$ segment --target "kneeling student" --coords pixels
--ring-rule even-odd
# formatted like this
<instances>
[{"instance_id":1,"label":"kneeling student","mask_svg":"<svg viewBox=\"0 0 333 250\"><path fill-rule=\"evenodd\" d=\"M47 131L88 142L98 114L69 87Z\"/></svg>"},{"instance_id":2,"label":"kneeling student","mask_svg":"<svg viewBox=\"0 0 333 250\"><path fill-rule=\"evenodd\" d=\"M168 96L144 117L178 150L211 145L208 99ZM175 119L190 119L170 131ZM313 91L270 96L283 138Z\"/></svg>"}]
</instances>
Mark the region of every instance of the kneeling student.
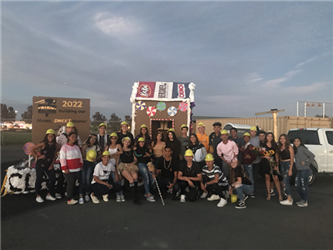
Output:
<instances>
[{"instance_id":1,"label":"kneeling student","mask_svg":"<svg viewBox=\"0 0 333 250\"><path fill-rule=\"evenodd\" d=\"M97 196L102 196L103 199L106 203L108 200L108 196L111 191L113 191L117 192L121 191L121 186L117 183L113 182L112 175L111 177L111 172L114 171L115 173L115 181L118 181L119 178L117 169L115 167L111 162L109 162L110 158L110 154L108 151L104 151L102 155L102 162L101 162L96 165L94 170L92 183L91 187L93 191L91 194L91 198L94 204L95 203L99 203Z\"/></svg>"},{"instance_id":2,"label":"kneeling student","mask_svg":"<svg viewBox=\"0 0 333 250\"><path fill-rule=\"evenodd\" d=\"M219 207L224 207L227 203L227 201L224 196L223 191L227 191L228 189L228 181L226 177L219 167L214 164L214 158L212 154L207 154L205 158L206 165L203 167L202 172L202 176L201 187L203 191L201 198L206 198L208 194L212 195L206 200L210 201L219 200L221 201L216 205Z\"/></svg>"}]
</instances>

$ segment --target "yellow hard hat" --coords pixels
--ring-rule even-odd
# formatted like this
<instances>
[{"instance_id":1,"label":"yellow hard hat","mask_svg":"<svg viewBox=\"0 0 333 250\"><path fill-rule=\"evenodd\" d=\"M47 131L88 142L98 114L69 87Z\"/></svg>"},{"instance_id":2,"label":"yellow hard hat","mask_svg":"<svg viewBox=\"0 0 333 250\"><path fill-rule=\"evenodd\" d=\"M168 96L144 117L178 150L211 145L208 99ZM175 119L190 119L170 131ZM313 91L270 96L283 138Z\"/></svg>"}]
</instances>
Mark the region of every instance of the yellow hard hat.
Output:
<instances>
[{"instance_id":1,"label":"yellow hard hat","mask_svg":"<svg viewBox=\"0 0 333 250\"><path fill-rule=\"evenodd\" d=\"M250 131L257 131L257 128L254 126L253 125L250 129Z\"/></svg>"},{"instance_id":2,"label":"yellow hard hat","mask_svg":"<svg viewBox=\"0 0 333 250\"><path fill-rule=\"evenodd\" d=\"M145 139L142 137L141 136L138 140L138 142L145 142Z\"/></svg>"},{"instance_id":3,"label":"yellow hard hat","mask_svg":"<svg viewBox=\"0 0 333 250\"><path fill-rule=\"evenodd\" d=\"M201 121L198 125L199 128L201 126L205 127L205 126Z\"/></svg>"},{"instance_id":4,"label":"yellow hard hat","mask_svg":"<svg viewBox=\"0 0 333 250\"><path fill-rule=\"evenodd\" d=\"M148 127L144 124L142 124L140 128L147 128L148 130Z\"/></svg>"},{"instance_id":5,"label":"yellow hard hat","mask_svg":"<svg viewBox=\"0 0 333 250\"><path fill-rule=\"evenodd\" d=\"M185 152L185 156L193 156L193 151L191 149L187 149Z\"/></svg>"},{"instance_id":6,"label":"yellow hard hat","mask_svg":"<svg viewBox=\"0 0 333 250\"><path fill-rule=\"evenodd\" d=\"M130 137L124 137L122 140L122 141L127 140L129 140L131 143L131 141Z\"/></svg>"},{"instance_id":7,"label":"yellow hard hat","mask_svg":"<svg viewBox=\"0 0 333 250\"><path fill-rule=\"evenodd\" d=\"M118 135L114 132L112 134L111 132L110 138L113 137L117 137L118 139Z\"/></svg>"},{"instance_id":8,"label":"yellow hard hat","mask_svg":"<svg viewBox=\"0 0 333 250\"><path fill-rule=\"evenodd\" d=\"M212 154L208 153L205 158L205 161L214 161L214 158Z\"/></svg>"},{"instance_id":9,"label":"yellow hard hat","mask_svg":"<svg viewBox=\"0 0 333 250\"><path fill-rule=\"evenodd\" d=\"M168 132L172 132L171 131L175 133L175 130L172 128L171 127L168 131Z\"/></svg>"},{"instance_id":10,"label":"yellow hard hat","mask_svg":"<svg viewBox=\"0 0 333 250\"><path fill-rule=\"evenodd\" d=\"M89 150L86 155L86 160L90 161L91 162L95 162L97 154L95 150Z\"/></svg>"},{"instance_id":11,"label":"yellow hard hat","mask_svg":"<svg viewBox=\"0 0 333 250\"><path fill-rule=\"evenodd\" d=\"M221 135L224 134L229 134L227 130L225 130L225 129L221 131Z\"/></svg>"},{"instance_id":12,"label":"yellow hard hat","mask_svg":"<svg viewBox=\"0 0 333 250\"><path fill-rule=\"evenodd\" d=\"M187 128L189 127L185 124L182 124L181 127L181 131L183 128Z\"/></svg>"},{"instance_id":13,"label":"yellow hard hat","mask_svg":"<svg viewBox=\"0 0 333 250\"><path fill-rule=\"evenodd\" d=\"M66 127L74 127L74 123L70 122L69 121L66 125Z\"/></svg>"},{"instance_id":14,"label":"yellow hard hat","mask_svg":"<svg viewBox=\"0 0 333 250\"><path fill-rule=\"evenodd\" d=\"M130 126L129 125L126 121L124 121L121 123L121 126L124 125Z\"/></svg>"},{"instance_id":15,"label":"yellow hard hat","mask_svg":"<svg viewBox=\"0 0 333 250\"><path fill-rule=\"evenodd\" d=\"M246 131L243 135L243 137L248 136L250 137L250 134L247 132Z\"/></svg>"},{"instance_id":16,"label":"yellow hard hat","mask_svg":"<svg viewBox=\"0 0 333 250\"><path fill-rule=\"evenodd\" d=\"M100 123L98 127L99 129L101 126L105 126L106 129L107 127L108 126L104 123Z\"/></svg>"},{"instance_id":17,"label":"yellow hard hat","mask_svg":"<svg viewBox=\"0 0 333 250\"><path fill-rule=\"evenodd\" d=\"M48 129L46 132L46 134L55 134L55 131L52 129Z\"/></svg>"},{"instance_id":18,"label":"yellow hard hat","mask_svg":"<svg viewBox=\"0 0 333 250\"><path fill-rule=\"evenodd\" d=\"M103 156L110 156L111 155L109 151L104 151L102 155Z\"/></svg>"},{"instance_id":19,"label":"yellow hard hat","mask_svg":"<svg viewBox=\"0 0 333 250\"><path fill-rule=\"evenodd\" d=\"M231 194L231 203L235 203L237 200L237 196L233 194L232 196Z\"/></svg>"}]
</instances>

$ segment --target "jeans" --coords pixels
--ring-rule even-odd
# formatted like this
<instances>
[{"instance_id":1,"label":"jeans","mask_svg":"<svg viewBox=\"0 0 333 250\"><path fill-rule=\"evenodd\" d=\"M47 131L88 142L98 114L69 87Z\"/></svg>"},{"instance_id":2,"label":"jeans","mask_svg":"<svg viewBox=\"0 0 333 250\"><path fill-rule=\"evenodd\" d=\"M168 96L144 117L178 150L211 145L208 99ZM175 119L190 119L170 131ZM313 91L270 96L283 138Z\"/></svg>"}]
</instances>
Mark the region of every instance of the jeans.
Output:
<instances>
[{"instance_id":1,"label":"jeans","mask_svg":"<svg viewBox=\"0 0 333 250\"><path fill-rule=\"evenodd\" d=\"M283 177L283 182L285 186L285 191L287 195L287 196L291 196L291 192L290 183L291 176L288 175L288 172L290 168L290 161L283 161L281 162L281 166Z\"/></svg>"},{"instance_id":2,"label":"jeans","mask_svg":"<svg viewBox=\"0 0 333 250\"><path fill-rule=\"evenodd\" d=\"M140 173L142 177L144 182L144 186L146 194L149 194L150 192L150 186L152 186L153 182L153 178L151 173L150 173L148 169L147 164L143 163L138 163L138 167L140 171Z\"/></svg>"},{"instance_id":3,"label":"jeans","mask_svg":"<svg viewBox=\"0 0 333 250\"><path fill-rule=\"evenodd\" d=\"M115 179L115 173L113 170L111 173L111 176L113 180L113 182L118 184L121 186L121 181L119 180L116 182ZM117 197L119 195L123 195L123 191L122 190L116 193Z\"/></svg>"},{"instance_id":4,"label":"jeans","mask_svg":"<svg viewBox=\"0 0 333 250\"><path fill-rule=\"evenodd\" d=\"M306 169L302 170L298 170L295 182L295 187L296 185L299 194L302 200L307 201L308 199L308 184L310 172L310 169Z\"/></svg>"},{"instance_id":5,"label":"jeans","mask_svg":"<svg viewBox=\"0 0 333 250\"><path fill-rule=\"evenodd\" d=\"M246 165L248 164L244 164L243 167L246 172L252 183L253 185L254 183L254 177L253 170L253 166L252 164Z\"/></svg>"},{"instance_id":6,"label":"jeans","mask_svg":"<svg viewBox=\"0 0 333 250\"><path fill-rule=\"evenodd\" d=\"M72 199L74 197L75 189L75 184L78 179L79 184L80 182L81 184L81 178L82 176L81 171L77 171L79 172L69 172L68 174L64 173L64 176L67 182L67 186L66 190L67 192L67 197L68 201Z\"/></svg>"},{"instance_id":7,"label":"jeans","mask_svg":"<svg viewBox=\"0 0 333 250\"><path fill-rule=\"evenodd\" d=\"M84 161L83 169L82 169L81 173L82 175L81 180L82 180L80 184L79 193L83 195L86 193L88 193L87 194L91 192L91 182L93 177L93 173L95 165L95 163L87 161Z\"/></svg>"},{"instance_id":8,"label":"jeans","mask_svg":"<svg viewBox=\"0 0 333 250\"><path fill-rule=\"evenodd\" d=\"M241 184L242 185L236 188L235 189L235 190L240 201L240 202L244 202L244 194L250 194L254 192L254 187L253 185L249 185Z\"/></svg>"},{"instance_id":9,"label":"jeans","mask_svg":"<svg viewBox=\"0 0 333 250\"><path fill-rule=\"evenodd\" d=\"M49 166L43 164L39 161L38 160L35 168L36 172L36 179L35 186L36 194L39 195L40 195L41 185L43 178L44 173L45 171L48 177L47 186L47 187L51 196L55 197L54 184L55 186L56 179L55 175L55 171L53 168L50 170L48 170Z\"/></svg>"}]
</instances>

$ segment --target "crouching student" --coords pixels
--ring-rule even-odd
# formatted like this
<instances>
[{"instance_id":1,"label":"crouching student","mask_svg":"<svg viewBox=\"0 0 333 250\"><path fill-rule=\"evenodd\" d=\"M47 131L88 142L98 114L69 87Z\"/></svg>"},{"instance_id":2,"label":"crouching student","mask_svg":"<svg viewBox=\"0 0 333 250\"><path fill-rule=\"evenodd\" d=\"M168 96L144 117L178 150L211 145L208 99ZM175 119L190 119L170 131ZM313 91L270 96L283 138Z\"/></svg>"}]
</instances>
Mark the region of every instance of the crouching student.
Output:
<instances>
[{"instance_id":1,"label":"crouching student","mask_svg":"<svg viewBox=\"0 0 333 250\"><path fill-rule=\"evenodd\" d=\"M239 204L235 206L235 208L240 209L246 208L245 201L247 197L247 195L250 195L255 190L251 181L247 176L243 168L237 159L233 159L231 162L231 166L232 170L230 173L230 184L229 193L232 194L234 193L237 194L239 200Z\"/></svg>"},{"instance_id":2,"label":"crouching student","mask_svg":"<svg viewBox=\"0 0 333 250\"><path fill-rule=\"evenodd\" d=\"M196 198L198 195L198 190L202 178L201 173L201 169L197 162L193 162L193 153L191 149L189 149L185 151L185 155L186 163L181 166L178 173L178 177L181 190L181 196L180 201L182 202L186 202L185 198L192 202L196 200Z\"/></svg>"},{"instance_id":3,"label":"crouching student","mask_svg":"<svg viewBox=\"0 0 333 250\"><path fill-rule=\"evenodd\" d=\"M111 172L115 172L115 179L117 182L119 178L118 173L118 172L115 167L110 161L110 154L108 151L104 151L102 155L102 162L98 163L95 167L93 175L92 185L91 186L93 191L90 196L94 204L99 203L99 199L97 197L103 196L102 197L104 202L108 202L108 196L111 191L117 192L121 191L121 187L122 186L117 183L113 182L113 179L111 175Z\"/></svg>"},{"instance_id":4,"label":"crouching student","mask_svg":"<svg viewBox=\"0 0 333 250\"><path fill-rule=\"evenodd\" d=\"M203 191L203 195L202 193L201 198L205 198L209 195L211 196L206 200L211 201L219 200L218 207L223 207L227 204L227 200L226 200L224 195L223 192L228 190L228 182L226 177L219 167L214 164L214 158L212 154L207 154L205 158L206 165L204 166L202 170L202 175L201 188Z\"/></svg>"},{"instance_id":5,"label":"crouching student","mask_svg":"<svg viewBox=\"0 0 333 250\"><path fill-rule=\"evenodd\" d=\"M172 157L172 151L170 147L166 146L163 153L165 155L156 167L156 173L159 187L160 187L163 198L166 194L168 189L172 189L172 193L173 199L176 199L176 195L179 189L179 185L177 181L178 179L178 167Z\"/></svg>"}]
</instances>

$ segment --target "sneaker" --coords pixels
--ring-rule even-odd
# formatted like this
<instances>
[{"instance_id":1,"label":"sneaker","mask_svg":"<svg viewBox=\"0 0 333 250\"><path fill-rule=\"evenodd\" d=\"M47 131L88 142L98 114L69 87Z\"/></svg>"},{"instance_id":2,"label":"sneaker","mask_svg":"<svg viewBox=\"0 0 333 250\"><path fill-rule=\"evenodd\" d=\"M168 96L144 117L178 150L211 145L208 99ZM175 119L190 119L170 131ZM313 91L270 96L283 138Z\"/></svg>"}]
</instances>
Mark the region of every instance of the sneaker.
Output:
<instances>
[{"instance_id":1,"label":"sneaker","mask_svg":"<svg viewBox=\"0 0 333 250\"><path fill-rule=\"evenodd\" d=\"M204 191L200 197L201 198L206 198L208 194L208 192L205 193Z\"/></svg>"},{"instance_id":2,"label":"sneaker","mask_svg":"<svg viewBox=\"0 0 333 250\"><path fill-rule=\"evenodd\" d=\"M102 195L103 200L104 202L108 202L109 201L108 196L108 194L104 195Z\"/></svg>"},{"instance_id":3,"label":"sneaker","mask_svg":"<svg viewBox=\"0 0 333 250\"><path fill-rule=\"evenodd\" d=\"M121 202L121 198L120 195L117 195L116 198L116 202Z\"/></svg>"},{"instance_id":4,"label":"sneaker","mask_svg":"<svg viewBox=\"0 0 333 250\"><path fill-rule=\"evenodd\" d=\"M293 200L289 201L287 198L286 200L280 201L280 204L283 205L293 205Z\"/></svg>"},{"instance_id":5,"label":"sneaker","mask_svg":"<svg viewBox=\"0 0 333 250\"><path fill-rule=\"evenodd\" d=\"M251 198L255 198L256 197L254 193L251 193L250 196Z\"/></svg>"},{"instance_id":6,"label":"sneaker","mask_svg":"<svg viewBox=\"0 0 333 250\"><path fill-rule=\"evenodd\" d=\"M181 195L180 198L180 202L185 202L186 201L185 196L186 195Z\"/></svg>"},{"instance_id":7,"label":"sneaker","mask_svg":"<svg viewBox=\"0 0 333 250\"><path fill-rule=\"evenodd\" d=\"M91 194L90 196L93 203L97 204L100 203L100 202L97 197Z\"/></svg>"},{"instance_id":8,"label":"sneaker","mask_svg":"<svg viewBox=\"0 0 333 250\"><path fill-rule=\"evenodd\" d=\"M169 188L167 191L167 193L172 193L173 190L171 189L173 188Z\"/></svg>"},{"instance_id":9,"label":"sneaker","mask_svg":"<svg viewBox=\"0 0 333 250\"><path fill-rule=\"evenodd\" d=\"M73 205L77 203L78 203L78 201L73 199L72 199L68 201L67 202L68 205Z\"/></svg>"},{"instance_id":10,"label":"sneaker","mask_svg":"<svg viewBox=\"0 0 333 250\"><path fill-rule=\"evenodd\" d=\"M51 196L52 195L47 195L46 198L46 200L53 201L55 201L57 199Z\"/></svg>"},{"instance_id":11,"label":"sneaker","mask_svg":"<svg viewBox=\"0 0 333 250\"><path fill-rule=\"evenodd\" d=\"M85 200L87 203L90 199L88 194L86 194L85 196Z\"/></svg>"},{"instance_id":12,"label":"sneaker","mask_svg":"<svg viewBox=\"0 0 333 250\"><path fill-rule=\"evenodd\" d=\"M45 202L44 201L39 195L37 198L36 196L36 201L39 203Z\"/></svg>"},{"instance_id":13,"label":"sneaker","mask_svg":"<svg viewBox=\"0 0 333 250\"><path fill-rule=\"evenodd\" d=\"M61 199L62 197L60 193L56 193L55 196L56 199Z\"/></svg>"},{"instance_id":14,"label":"sneaker","mask_svg":"<svg viewBox=\"0 0 333 250\"><path fill-rule=\"evenodd\" d=\"M235 208L238 209L242 209L246 208L245 202L238 202L240 203L236 205Z\"/></svg>"},{"instance_id":15,"label":"sneaker","mask_svg":"<svg viewBox=\"0 0 333 250\"><path fill-rule=\"evenodd\" d=\"M155 202L155 200L153 196L151 195L146 198L147 200L147 201L151 202Z\"/></svg>"},{"instance_id":16,"label":"sneaker","mask_svg":"<svg viewBox=\"0 0 333 250\"><path fill-rule=\"evenodd\" d=\"M125 202L126 201L124 195L120 195L121 202Z\"/></svg>"},{"instance_id":17,"label":"sneaker","mask_svg":"<svg viewBox=\"0 0 333 250\"><path fill-rule=\"evenodd\" d=\"M217 207L223 207L227 204L227 200L226 200L222 198L221 197L219 204L218 202Z\"/></svg>"},{"instance_id":18,"label":"sneaker","mask_svg":"<svg viewBox=\"0 0 333 250\"><path fill-rule=\"evenodd\" d=\"M306 201L304 201L302 202L298 204L296 204L300 207L307 207L308 206L308 202Z\"/></svg>"},{"instance_id":19,"label":"sneaker","mask_svg":"<svg viewBox=\"0 0 333 250\"><path fill-rule=\"evenodd\" d=\"M212 201L219 200L221 199L219 195L213 194L208 198L207 199L208 201Z\"/></svg>"},{"instance_id":20,"label":"sneaker","mask_svg":"<svg viewBox=\"0 0 333 250\"><path fill-rule=\"evenodd\" d=\"M301 199L300 201L296 202L296 206L297 205L304 203L305 201Z\"/></svg>"},{"instance_id":21,"label":"sneaker","mask_svg":"<svg viewBox=\"0 0 333 250\"><path fill-rule=\"evenodd\" d=\"M81 196L79 199L79 204L84 204L84 200Z\"/></svg>"},{"instance_id":22,"label":"sneaker","mask_svg":"<svg viewBox=\"0 0 333 250\"><path fill-rule=\"evenodd\" d=\"M271 196L275 196L275 194L274 189L270 189L270 194Z\"/></svg>"}]
</instances>

